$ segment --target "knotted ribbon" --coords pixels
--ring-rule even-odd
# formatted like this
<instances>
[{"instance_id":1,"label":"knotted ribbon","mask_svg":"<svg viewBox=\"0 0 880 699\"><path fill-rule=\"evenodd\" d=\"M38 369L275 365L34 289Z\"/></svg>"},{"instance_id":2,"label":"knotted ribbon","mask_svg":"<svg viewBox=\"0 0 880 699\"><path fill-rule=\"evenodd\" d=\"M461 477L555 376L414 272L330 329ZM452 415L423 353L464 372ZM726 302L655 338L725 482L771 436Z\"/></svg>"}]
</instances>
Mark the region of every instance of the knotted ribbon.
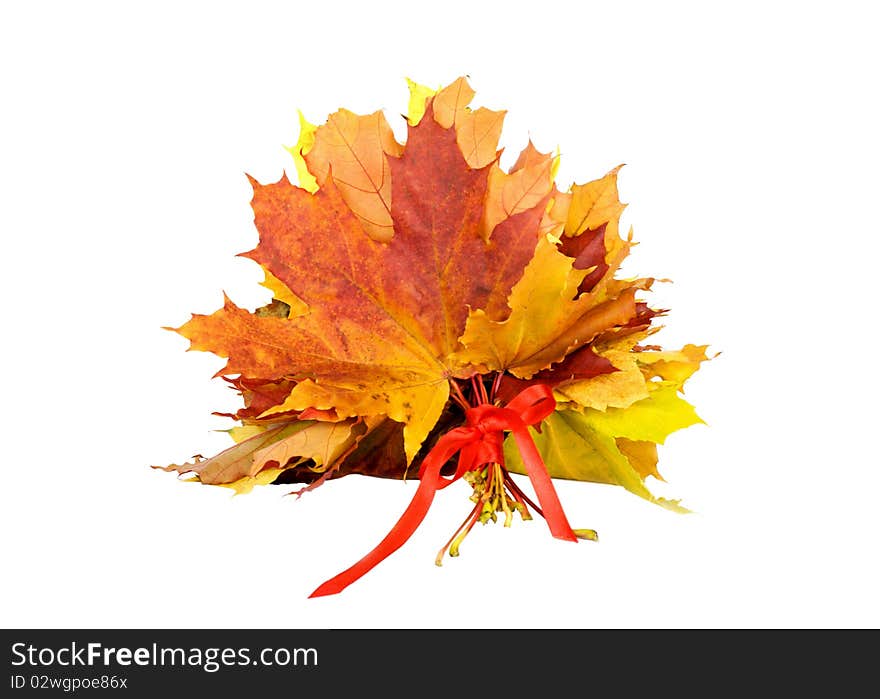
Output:
<instances>
[{"instance_id":1,"label":"knotted ribbon","mask_svg":"<svg viewBox=\"0 0 880 699\"><path fill-rule=\"evenodd\" d=\"M465 473L491 463L504 465L503 444L505 430L512 433L552 536L563 540L578 541L565 515L549 474L527 428L540 422L554 411L556 405L550 388L544 384L535 384L524 389L504 407L482 404L466 410L466 426L454 428L442 436L424 459L419 470L419 485L410 503L398 521L380 543L357 563L320 585L309 597L319 597L338 593L354 582L403 545L411 536L426 516L436 492L461 478ZM459 452L457 469L450 478L441 476L442 466Z\"/></svg>"}]
</instances>

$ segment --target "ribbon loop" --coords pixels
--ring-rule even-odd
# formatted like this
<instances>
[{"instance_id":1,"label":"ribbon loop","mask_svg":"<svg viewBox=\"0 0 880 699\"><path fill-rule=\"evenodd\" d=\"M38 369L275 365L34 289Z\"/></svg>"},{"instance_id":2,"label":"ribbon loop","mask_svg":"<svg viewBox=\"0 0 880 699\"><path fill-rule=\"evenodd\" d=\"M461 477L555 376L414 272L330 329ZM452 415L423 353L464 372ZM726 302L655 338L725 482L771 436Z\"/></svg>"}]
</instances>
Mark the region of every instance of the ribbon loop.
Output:
<instances>
[{"instance_id":1,"label":"ribbon loop","mask_svg":"<svg viewBox=\"0 0 880 699\"><path fill-rule=\"evenodd\" d=\"M437 490L447 487L468 472L490 463L504 465L503 444L505 431L512 433L546 521L554 538L577 541L564 513L546 467L528 431L528 426L537 424L554 412L556 403L549 385L536 384L526 388L502 408L485 403L466 410L466 426L455 428L444 434L424 459L419 470L419 485L412 500L396 524L374 549L351 567L320 585L309 597L316 597L338 593L365 574L406 542L426 516ZM441 476L441 469L457 452L458 464L454 475L450 479Z\"/></svg>"}]
</instances>

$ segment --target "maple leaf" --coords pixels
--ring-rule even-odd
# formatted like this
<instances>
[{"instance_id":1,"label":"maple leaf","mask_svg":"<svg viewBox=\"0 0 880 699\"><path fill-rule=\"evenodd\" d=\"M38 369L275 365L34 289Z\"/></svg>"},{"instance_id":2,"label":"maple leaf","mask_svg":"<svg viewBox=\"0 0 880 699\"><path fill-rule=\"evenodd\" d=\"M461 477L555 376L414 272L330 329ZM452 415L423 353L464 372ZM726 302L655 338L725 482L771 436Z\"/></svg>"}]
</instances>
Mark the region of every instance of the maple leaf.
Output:
<instances>
[{"instance_id":1,"label":"maple leaf","mask_svg":"<svg viewBox=\"0 0 880 699\"><path fill-rule=\"evenodd\" d=\"M499 223L513 214L528 210L544 201L553 191L553 181L554 163L559 161L548 154L539 153L530 141L508 173L504 172L496 161L492 163L489 175L488 197L486 201L482 229L484 237L488 238Z\"/></svg>"},{"instance_id":2,"label":"maple leaf","mask_svg":"<svg viewBox=\"0 0 880 699\"><path fill-rule=\"evenodd\" d=\"M598 419L607 414L600 411L557 410L541 424L541 432L533 431L533 438L552 477L617 485L645 499L675 511L687 512L677 501L654 497L645 484L645 475L656 475L656 462L652 464L649 450L657 448L648 445L663 441L672 431L700 422L690 405L679 398L681 405L675 404L666 396L656 399L652 395L628 409L610 409L611 416L609 420ZM505 441L505 460L508 470L517 473L524 473L525 469L518 451L510 438ZM660 425L646 430L639 425L640 420L656 418L672 405L672 412L665 414ZM634 446L630 434L648 432L652 438L639 441L639 446ZM627 440L622 449L619 441L623 438Z\"/></svg>"},{"instance_id":3,"label":"maple leaf","mask_svg":"<svg viewBox=\"0 0 880 699\"><path fill-rule=\"evenodd\" d=\"M357 440L355 447L329 467L321 470L316 469L308 462L297 464L278 475L276 483L304 483L311 484L352 474L359 474L373 477L390 478L418 477L415 470L410 471L404 450L402 423L386 418L381 418L377 421L371 421L368 431ZM427 455L444 433L463 422L463 412L455 403L449 402L416 456L415 463ZM448 476L450 468L443 470Z\"/></svg>"},{"instance_id":4,"label":"maple leaf","mask_svg":"<svg viewBox=\"0 0 880 699\"><path fill-rule=\"evenodd\" d=\"M354 446L370 425L361 420L352 420L336 422L299 420L265 428L213 457L184 464L165 466L163 470L195 475L201 483L220 485L234 483L241 479L255 476L267 468L285 469L294 467L307 460L311 469L319 472L327 468Z\"/></svg>"},{"instance_id":5,"label":"maple leaf","mask_svg":"<svg viewBox=\"0 0 880 699\"><path fill-rule=\"evenodd\" d=\"M308 313L286 318L256 316L227 300L224 307L210 316L196 315L178 331L191 340L191 349L208 350L229 359L221 373L297 382L277 413L311 408L333 409L342 417L383 414L404 424L405 452L411 461L440 415L449 395L449 377L456 373L467 375L474 370L449 362L465 324L469 306L481 307L492 318L503 312L509 291L533 255L545 202L512 214L496 226L488 243L481 234L489 170L470 167L458 145L456 130L437 123L429 104L426 117L412 127L400 157L381 156L391 176L390 212L395 235L386 243L374 240L352 208L329 170L314 196L283 178L270 186L253 181L255 221L261 239L256 249L244 255L256 261L308 308ZM319 127L306 162L322 140ZM370 124L383 123L371 114ZM371 148L384 142L373 138ZM369 192L374 200L382 192Z\"/></svg>"},{"instance_id":6,"label":"maple leaf","mask_svg":"<svg viewBox=\"0 0 880 699\"><path fill-rule=\"evenodd\" d=\"M556 389L560 400L573 402L580 406L600 410L611 408L625 408L639 400L648 397L648 383L637 362L637 353L632 350L647 333L617 335L597 339L592 346L597 355L605 359L614 367L616 371L578 381L571 382Z\"/></svg>"},{"instance_id":7,"label":"maple leaf","mask_svg":"<svg viewBox=\"0 0 880 699\"><path fill-rule=\"evenodd\" d=\"M503 320L494 320L482 309L471 310L461 342L464 348L456 354L456 359L465 364L476 365L485 371L506 371L520 378L527 378L557 362L576 349L588 343L606 329L626 324L637 316L635 291L650 287L650 280L618 281L606 276L590 293L580 293L579 288L587 272L573 268L573 259L563 254L549 237L540 241L522 278L511 291L509 315Z\"/></svg>"},{"instance_id":8,"label":"maple leaf","mask_svg":"<svg viewBox=\"0 0 880 699\"><path fill-rule=\"evenodd\" d=\"M502 374L496 389L496 398L506 404L528 386L539 384L546 384L560 391L565 385L619 371L607 357L599 355L591 345L586 345L567 355L561 362L538 372L529 379L519 379L509 374Z\"/></svg>"},{"instance_id":9,"label":"maple leaf","mask_svg":"<svg viewBox=\"0 0 880 699\"><path fill-rule=\"evenodd\" d=\"M438 91L431 101L431 109L439 125L446 129L454 128L457 143L469 166L476 169L493 163L498 157L497 148L506 111L495 111L482 107L474 110L469 107L475 93L463 77L457 79L448 86Z\"/></svg>"},{"instance_id":10,"label":"maple leaf","mask_svg":"<svg viewBox=\"0 0 880 699\"><path fill-rule=\"evenodd\" d=\"M619 278L618 273L634 244L632 232L620 234L619 165L602 177L561 190L555 182L559 159L528 142L510 169L501 168L499 141L506 111L471 106L475 93L464 77L436 90L409 80L406 142L398 143L381 110L363 116L341 108L317 126L300 115L300 136L289 149L298 178L263 184L251 178L257 246L241 255L260 265L273 300L251 312L224 296L224 305L211 315L197 314L176 330L190 341L190 349L209 351L227 359L219 373L240 393L244 407L227 415L241 423L228 431L237 443L214 457L163 468L245 493L258 484L306 483L306 489L345 475L423 478L465 478L474 490L474 511L444 549L454 555L473 523L503 516L508 525L515 511L528 520L531 501L509 474L529 474L553 534L563 539L597 538L592 530L570 530L547 477L617 485L672 510L685 511L678 502L652 496L646 478L660 478L657 447L672 432L702 421L681 395L684 384L707 358L707 345L688 345L677 351L643 343L658 331L651 323L667 311L652 308L638 295L653 288L654 277ZM461 455L451 459L450 440L461 440Z\"/></svg>"},{"instance_id":11,"label":"maple leaf","mask_svg":"<svg viewBox=\"0 0 880 699\"><path fill-rule=\"evenodd\" d=\"M279 309L281 313L273 313L267 312L262 315L273 315L291 318L300 316L308 313L308 307L303 300L299 298L268 270L264 269L264 281L260 284L270 290L273 295L273 302L264 307L267 311L274 304L284 304Z\"/></svg>"},{"instance_id":12,"label":"maple leaf","mask_svg":"<svg viewBox=\"0 0 880 699\"><path fill-rule=\"evenodd\" d=\"M238 391L245 405L234 414L224 413L214 413L221 416L231 417L246 423L254 420L267 411L282 402L293 388L293 383L286 380L274 381L270 380L250 379L241 376L233 378L224 377L229 384ZM276 417L282 420L287 419L287 415L281 414Z\"/></svg>"},{"instance_id":13,"label":"maple leaf","mask_svg":"<svg viewBox=\"0 0 880 699\"><path fill-rule=\"evenodd\" d=\"M308 150L302 149L304 159L318 186L324 186L332 172L333 180L343 199L360 222L364 232L376 241L387 242L393 237L393 223L391 213L391 177L388 156L399 156L403 149L395 140L391 129L380 110L364 117L342 109L328 117L327 123L314 130L313 140Z\"/></svg>"}]
</instances>

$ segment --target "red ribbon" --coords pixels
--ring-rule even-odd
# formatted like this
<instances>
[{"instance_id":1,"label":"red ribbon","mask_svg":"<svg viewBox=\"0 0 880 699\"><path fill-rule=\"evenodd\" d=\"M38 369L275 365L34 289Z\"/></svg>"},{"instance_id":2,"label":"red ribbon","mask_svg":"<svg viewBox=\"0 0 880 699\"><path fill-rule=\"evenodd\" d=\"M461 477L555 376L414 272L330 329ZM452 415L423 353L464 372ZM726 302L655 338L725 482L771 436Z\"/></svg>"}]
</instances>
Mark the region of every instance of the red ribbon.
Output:
<instances>
[{"instance_id":1,"label":"red ribbon","mask_svg":"<svg viewBox=\"0 0 880 699\"><path fill-rule=\"evenodd\" d=\"M556 405L550 387L544 384L537 384L524 389L504 407L483 404L466 410L466 426L455 428L444 434L424 459L419 472L420 483L412 500L396 524L375 548L351 567L320 585L309 598L337 594L361 577L404 544L414 532L427 514L436 492L456 481L467 472L490 463L504 464L503 449L504 431L512 432L531 482L552 535L563 540L578 541L565 515L548 472L527 428L541 421L552 413ZM457 470L449 479L441 476L442 466L459 451Z\"/></svg>"}]
</instances>

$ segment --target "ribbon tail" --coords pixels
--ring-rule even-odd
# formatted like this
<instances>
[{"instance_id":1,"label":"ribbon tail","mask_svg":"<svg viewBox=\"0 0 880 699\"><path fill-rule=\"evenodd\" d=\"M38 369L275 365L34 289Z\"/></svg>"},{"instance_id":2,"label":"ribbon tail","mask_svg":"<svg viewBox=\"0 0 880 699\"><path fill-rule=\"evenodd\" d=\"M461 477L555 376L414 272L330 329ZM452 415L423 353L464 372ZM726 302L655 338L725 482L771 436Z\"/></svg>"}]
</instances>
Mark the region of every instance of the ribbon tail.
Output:
<instances>
[{"instance_id":1,"label":"ribbon tail","mask_svg":"<svg viewBox=\"0 0 880 699\"><path fill-rule=\"evenodd\" d=\"M472 438L452 431L443 436L424 460L421 468L419 485L410 503L395 525L375 548L349 568L323 583L311 593L310 598L337 594L364 575L403 545L412 535L424 519L431 505L437 490L451 482L441 476L441 469L448 459Z\"/></svg>"},{"instance_id":2,"label":"ribbon tail","mask_svg":"<svg viewBox=\"0 0 880 699\"><path fill-rule=\"evenodd\" d=\"M568 521L543 460L525 426L520 429L514 429L513 433L529 478L533 487L552 535L556 538L574 542L578 540Z\"/></svg>"},{"instance_id":3,"label":"ribbon tail","mask_svg":"<svg viewBox=\"0 0 880 699\"><path fill-rule=\"evenodd\" d=\"M426 516L440 483L440 472L441 462L437 467L423 472L416 493L408 506L398 521L385 537L374 549L352 566L320 585L309 597L311 598L335 594L340 592L368 572L379 563L398 549L408 540Z\"/></svg>"}]
</instances>

